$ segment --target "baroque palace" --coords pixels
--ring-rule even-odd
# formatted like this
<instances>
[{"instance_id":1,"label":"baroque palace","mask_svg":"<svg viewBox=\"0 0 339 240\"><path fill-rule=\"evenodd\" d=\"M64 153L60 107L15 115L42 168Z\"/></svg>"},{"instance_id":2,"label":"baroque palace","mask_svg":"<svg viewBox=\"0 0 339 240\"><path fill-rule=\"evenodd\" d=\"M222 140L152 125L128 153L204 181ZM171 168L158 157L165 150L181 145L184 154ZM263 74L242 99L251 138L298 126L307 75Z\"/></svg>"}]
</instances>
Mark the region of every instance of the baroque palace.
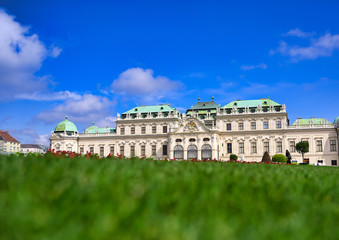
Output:
<instances>
[{"instance_id":1,"label":"baroque palace","mask_svg":"<svg viewBox=\"0 0 339 240\"><path fill-rule=\"evenodd\" d=\"M301 154L296 152L296 143L303 141L309 141L309 152L305 154L305 160L312 164L333 165L338 165L339 117L335 119L333 123L324 118L298 119L290 125L285 105L280 104L268 98L256 100L241 100L233 101L223 106L215 103L213 98L208 102L200 102L200 97L198 102L183 114L168 104L149 106L138 106L121 114L117 114L116 128L100 128L93 125L86 129L83 133L79 133L75 124L67 119L59 123L51 134L50 141L51 148L60 151L74 151L80 153L92 152L103 156L120 154L127 157L134 156L143 156L164 159L206 159L229 160L231 153L237 154L240 160L247 161L261 161L264 152L267 151L272 156L278 153L285 154L286 149L290 152L294 161L302 162Z\"/></svg>"}]
</instances>

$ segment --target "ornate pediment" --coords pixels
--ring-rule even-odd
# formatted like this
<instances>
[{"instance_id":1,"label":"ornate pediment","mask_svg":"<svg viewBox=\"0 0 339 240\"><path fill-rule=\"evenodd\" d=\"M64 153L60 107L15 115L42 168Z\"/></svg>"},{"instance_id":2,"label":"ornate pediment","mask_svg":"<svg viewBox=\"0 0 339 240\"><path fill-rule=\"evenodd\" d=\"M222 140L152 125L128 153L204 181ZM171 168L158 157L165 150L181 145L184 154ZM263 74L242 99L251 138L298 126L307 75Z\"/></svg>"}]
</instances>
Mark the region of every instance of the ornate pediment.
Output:
<instances>
[{"instance_id":1,"label":"ornate pediment","mask_svg":"<svg viewBox=\"0 0 339 240\"><path fill-rule=\"evenodd\" d=\"M194 121L195 120L191 120L187 122L183 129L184 132L195 132L199 131L199 129L197 125Z\"/></svg>"},{"instance_id":2,"label":"ornate pediment","mask_svg":"<svg viewBox=\"0 0 339 240\"><path fill-rule=\"evenodd\" d=\"M194 118L190 118L185 120L180 124L180 125L176 131L173 132L176 133L185 133L202 132L210 132L210 130L205 127L203 123L201 123L198 119Z\"/></svg>"}]
</instances>

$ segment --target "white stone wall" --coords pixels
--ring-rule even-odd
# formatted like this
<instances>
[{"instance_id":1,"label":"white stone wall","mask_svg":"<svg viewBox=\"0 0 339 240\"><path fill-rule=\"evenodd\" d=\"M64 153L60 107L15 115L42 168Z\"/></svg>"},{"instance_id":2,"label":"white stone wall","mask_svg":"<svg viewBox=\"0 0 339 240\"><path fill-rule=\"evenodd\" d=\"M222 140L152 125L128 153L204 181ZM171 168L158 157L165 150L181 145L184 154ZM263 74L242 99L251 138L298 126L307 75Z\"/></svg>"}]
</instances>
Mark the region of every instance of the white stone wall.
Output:
<instances>
[{"instance_id":1,"label":"white stone wall","mask_svg":"<svg viewBox=\"0 0 339 240\"><path fill-rule=\"evenodd\" d=\"M124 156L131 157L131 147L134 146L135 150L135 156L141 156L141 147L145 146L145 157L166 158L174 159L174 146L181 145L184 149L184 158L187 158L187 149L189 145L193 144L197 146L198 150L198 159L201 159L201 149L204 144L210 144L212 148L212 159L229 160L230 155L227 151L227 143L232 143L232 153L238 155L239 160L252 161L261 161L264 151L264 143L269 142L269 153L271 157L275 154L279 153L285 155L286 149L290 150L292 159L302 163L301 154L295 152L291 152L290 145L290 141L295 141L295 144L304 139L308 139L310 144L310 152L305 154L305 158L308 158L311 164L316 164L319 160L323 160L323 165L331 165L331 160L337 160L338 164L338 134L336 129L331 125L325 126L287 126L287 116L286 112L271 112L267 113L231 114L218 115L216 119L216 127L211 129L206 128L201 121L195 118L184 118L126 119L117 121L117 133L87 134L80 134L76 136L60 136L60 134L52 134L51 139L51 147L55 149L59 148L62 151L72 147L72 151L80 152L80 148L84 148L84 153L90 151L90 147L94 147L94 153L100 154L100 147L104 148L103 156L107 156L110 152L110 146L114 146L114 155L121 154L120 150L120 146L124 146ZM322 140L322 151L316 152L316 140ZM336 151L330 151L330 140L335 140L337 145ZM239 147L240 143L244 143L244 153L239 153ZM244 130L238 130L239 121L244 123ZM256 130L251 130L251 124L254 120L256 123ZM264 121L269 121L269 128L264 130ZM256 143L256 153L252 153L252 143ZM167 155L163 155L163 145L167 145ZM281 152L278 152L277 145L280 141L282 145ZM156 154L152 155L152 146L156 145ZM276 121L281 121L281 128L276 128ZM231 123L232 129L227 131L227 123ZM147 131L143 135L141 129L144 125ZM152 126L156 126L156 133L152 133ZM167 126L167 133L163 133L163 126ZM125 128L125 134L121 136L121 128ZM135 133L131 134L131 127L135 127ZM176 139L181 139L183 142L176 142ZM189 125L192 122L194 123L191 129ZM209 138L208 142L202 141ZM194 142L189 141L194 138Z\"/></svg>"}]
</instances>

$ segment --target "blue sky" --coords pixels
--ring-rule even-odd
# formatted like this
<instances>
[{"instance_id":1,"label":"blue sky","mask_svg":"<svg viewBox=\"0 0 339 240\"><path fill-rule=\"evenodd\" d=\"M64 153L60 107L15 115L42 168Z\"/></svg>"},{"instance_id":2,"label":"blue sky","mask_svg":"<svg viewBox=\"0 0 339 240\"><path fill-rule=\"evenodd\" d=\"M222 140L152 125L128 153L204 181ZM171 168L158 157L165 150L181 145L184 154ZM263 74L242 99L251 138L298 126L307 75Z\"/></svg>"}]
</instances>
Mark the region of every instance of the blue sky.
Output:
<instances>
[{"instance_id":1,"label":"blue sky","mask_svg":"<svg viewBox=\"0 0 339 240\"><path fill-rule=\"evenodd\" d=\"M81 132L94 121L99 127L114 126L115 114L126 111L136 105L170 103L179 109L184 110L195 104L199 95L202 101L209 101L213 95L217 103L224 105L235 99L255 99L267 97L286 105L291 123L298 117L325 117L331 122L339 115L338 104L339 76L339 3L335 1L267 1L217 1L83 1L2 0L0 4L0 98L1 110L0 115L1 129L10 131L13 136L24 143L40 142L46 144L49 134L67 114Z\"/></svg>"}]
</instances>

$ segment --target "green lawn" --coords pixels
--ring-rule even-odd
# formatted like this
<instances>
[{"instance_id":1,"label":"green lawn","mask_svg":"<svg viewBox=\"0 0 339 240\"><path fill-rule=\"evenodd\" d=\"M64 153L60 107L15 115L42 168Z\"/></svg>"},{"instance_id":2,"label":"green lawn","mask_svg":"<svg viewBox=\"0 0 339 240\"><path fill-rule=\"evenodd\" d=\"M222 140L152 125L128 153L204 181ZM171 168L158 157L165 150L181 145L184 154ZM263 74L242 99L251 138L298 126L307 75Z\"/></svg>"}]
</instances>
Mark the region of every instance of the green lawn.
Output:
<instances>
[{"instance_id":1,"label":"green lawn","mask_svg":"<svg viewBox=\"0 0 339 240\"><path fill-rule=\"evenodd\" d=\"M38 157L0 156L0 239L20 240L35 239L47 240L60 239L66 240L74 239L232 239L339 239L339 168L333 167L209 162L176 162L141 160L116 160L106 159L100 160L81 158L74 159L50 157Z\"/></svg>"}]
</instances>

